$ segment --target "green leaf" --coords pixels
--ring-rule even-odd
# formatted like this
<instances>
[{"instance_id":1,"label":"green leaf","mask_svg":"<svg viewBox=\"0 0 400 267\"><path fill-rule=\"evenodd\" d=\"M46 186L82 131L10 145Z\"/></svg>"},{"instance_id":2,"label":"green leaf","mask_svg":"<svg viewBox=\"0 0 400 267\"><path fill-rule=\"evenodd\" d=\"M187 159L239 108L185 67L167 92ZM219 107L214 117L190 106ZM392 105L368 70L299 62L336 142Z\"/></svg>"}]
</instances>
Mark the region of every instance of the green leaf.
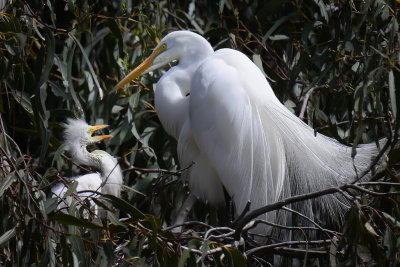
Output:
<instances>
[{"instance_id":1,"label":"green leaf","mask_svg":"<svg viewBox=\"0 0 400 267\"><path fill-rule=\"evenodd\" d=\"M74 265L77 266L87 266L86 261L87 261L86 258L85 252L86 250L83 241L81 237L76 235L71 235L69 238L70 241L72 246L72 251L75 252L76 259L73 260L78 262L77 263L79 262L79 265Z\"/></svg>"},{"instance_id":2,"label":"green leaf","mask_svg":"<svg viewBox=\"0 0 400 267\"><path fill-rule=\"evenodd\" d=\"M67 51L65 57L63 61L56 55L55 58L55 65L57 65L61 74L62 74L63 80L63 85L68 89L78 111L81 112L83 111L82 107L74 89L74 87L72 81L72 63L74 54L75 46L74 44L72 47L66 47Z\"/></svg>"},{"instance_id":3,"label":"green leaf","mask_svg":"<svg viewBox=\"0 0 400 267\"><path fill-rule=\"evenodd\" d=\"M247 266L246 260L242 253L238 250L236 249L226 248L228 249L232 259L233 266L238 267L243 267Z\"/></svg>"},{"instance_id":4,"label":"green leaf","mask_svg":"<svg viewBox=\"0 0 400 267\"><path fill-rule=\"evenodd\" d=\"M97 86L100 98L101 99L103 99L103 91L98 80L93 68L92 64L91 64L89 59L85 51L85 50L77 38L71 33L69 35L79 47L80 48L84 58L89 68L89 70L96 85Z\"/></svg>"},{"instance_id":5,"label":"green leaf","mask_svg":"<svg viewBox=\"0 0 400 267\"><path fill-rule=\"evenodd\" d=\"M29 96L26 92L14 90L11 90L11 92L14 98L28 113L33 114L33 111L31 101Z\"/></svg>"},{"instance_id":6,"label":"green leaf","mask_svg":"<svg viewBox=\"0 0 400 267\"><path fill-rule=\"evenodd\" d=\"M0 246L2 245L15 236L16 232L15 228L12 229L7 231L3 234L0 237Z\"/></svg>"},{"instance_id":7,"label":"green leaf","mask_svg":"<svg viewBox=\"0 0 400 267\"><path fill-rule=\"evenodd\" d=\"M6 191L16 178L14 173L12 172L10 172L5 178L2 182L1 180L0 189L0 197L2 197L5 191Z\"/></svg>"},{"instance_id":8,"label":"green leaf","mask_svg":"<svg viewBox=\"0 0 400 267\"><path fill-rule=\"evenodd\" d=\"M46 156L46 154L49 144L50 136L50 132L48 128L48 123L47 118L43 117L40 113L39 116L39 124L41 129L42 141L42 145L40 151L40 156L39 161L41 165L44 161Z\"/></svg>"},{"instance_id":9,"label":"green leaf","mask_svg":"<svg viewBox=\"0 0 400 267\"><path fill-rule=\"evenodd\" d=\"M78 185L78 182L74 181L72 183L64 194L65 195L61 196L63 199L67 198L69 196L74 192L76 192L76 189Z\"/></svg>"},{"instance_id":10,"label":"green leaf","mask_svg":"<svg viewBox=\"0 0 400 267\"><path fill-rule=\"evenodd\" d=\"M335 267L337 266L336 261L336 257L338 246L338 239L335 235L332 239L332 241L329 252L329 262L331 267Z\"/></svg>"},{"instance_id":11,"label":"green leaf","mask_svg":"<svg viewBox=\"0 0 400 267\"><path fill-rule=\"evenodd\" d=\"M107 195L103 194L99 197L108 201L115 207L125 212L130 214L135 220L141 220L147 217L142 213L142 212L132 205L126 201L112 195Z\"/></svg>"},{"instance_id":12,"label":"green leaf","mask_svg":"<svg viewBox=\"0 0 400 267\"><path fill-rule=\"evenodd\" d=\"M275 84L276 81L269 77L264 71L262 63L261 56L257 54L254 54L252 58L254 63L261 71L266 78L272 82L274 82Z\"/></svg>"},{"instance_id":13,"label":"green leaf","mask_svg":"<svg viewBox=\"0 0 400 267\"><path fill-rule=\"evenodd\" d=\"M50 218L62 224L67 225L72 225L85 228L94 229L103 229L103 226L88 222L77 218L71 215L59 212L55 214Z\"/></svg>"},{"instance_id":14,"label":"green leaf","mask_svg":"<svg viewBox=\"0 0 400 267\"><path fill-rule=\"evenodd\" d=\"M390 70L388 79L389 85L389 87L390 101L393 113L393 116L396 118L398 114L397 113L397 108L396 95L396 91L394 79L393 70Z\"/></svg>"},{"instance_id":15,"label":"green leaf","mask_svg":"<svg viewBox=\"0 0 400 267\"><path fill-rule=\"evenodd\" d=\"M58 203L59 198L55 197L53 198L48 199L44 202L46 214L50 214L52 212L57 209Z\"/></svg>"},{"instance_id":16,"label":"green leaf","mask_svg":"<svg viewBox=\"0 0 400 267\"><path fill-rule=\"evenodd\" d=\"M184 267L187 260L188 260L190 256L191 250L189 250L193 247L189 247L189 249L185 249L182 254L180 258L179 257L178 267Z\"/></svg>"},{"instance_id":17,"label":"green leaf","mask_svg":"<svg viewBox=\"0 0 400 267\"><path fill-rule=\"evenodd\" d=\"M52 33L49 28L45 27L44 30L45 39L46 43L46 59L44 64L41 69L42 70L40 78L37 84L36 85L36 90L34 91L38 92L41 87L48 79L49 74L54 63L55 46L55 42L54 37ZM45 110L45 106L43 106L43 110Z\"/></svg>"},{"instance_id":18,"label":"green leaf","mask_svg":"<svg viewBox=\"0 0 400 267\"><path fill-rule=\"evenodd\" d=\"M275 21L274 25L270 27L266 34L263 36L262 41L263 44L266 43L266 42L275 31L279 27L284 23L287 21L294 19L299 16L297 12L293 12L286 16L282 17L276 21Z\"/></svg>"}]
</instances>

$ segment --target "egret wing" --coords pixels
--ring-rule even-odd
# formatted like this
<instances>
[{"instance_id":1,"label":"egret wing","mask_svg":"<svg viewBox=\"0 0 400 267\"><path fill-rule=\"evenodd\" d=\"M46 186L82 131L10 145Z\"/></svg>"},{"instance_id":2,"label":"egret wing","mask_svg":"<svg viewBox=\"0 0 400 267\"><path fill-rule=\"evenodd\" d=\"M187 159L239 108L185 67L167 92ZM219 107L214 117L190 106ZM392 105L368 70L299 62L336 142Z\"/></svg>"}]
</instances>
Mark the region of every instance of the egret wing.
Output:
<instances>
[{"instance_id":1,"label":"egret wing","mask_svg":"<svg viewBox=\"0 0 400 267\"><path fill-rule=\"evenodd\" d=\"M284 181L286 161L284 146L281 137L274 127L269 127L274 123L263 107L269 102L268 98L272 97L267 90L258 89L270 87L256 66L242 54L230 49L223 49L217 51L200 65L195 74L191 85L190 112L191 128L195 142L210 164L216 171L221 182L233 199L237 212L241 212L249 200L253 209L278 201ZM269 219L273 219L274 214L270 214Z\"/></svg>"},{"instance_id":2,"label":"egret wing","mask_svg":"<svg viewBox=\"0 0 400 267\"><path fill-rule=\"evenodd\" d=\"M217 51L203 62L197 70L192 83L190 105L190 116L194 140L216 170L221 181L236 203L238 213L242 210L248 200L252 202L251 209L273 203L281 198L317 191L348 182L354 181L358 173L366 169L377 151L374 145L364 145L359 148L355 158L351 158L351 148L340 144L335 140L320 134L315 134L313 129L307 125L284 107L275 96L270 86L258 68L243 54L234 50L223 49ZM333 221L339 221L347 207L346 202L340 194L321 197L313 202L309 200L295 205L295 209L313 219L315 211L321 211L325 214L337 214ZM274 214L270 214L266 219L274 219ZM284 218L285 223L289 223L290 219Z\"/></svg>"}]
</instances>

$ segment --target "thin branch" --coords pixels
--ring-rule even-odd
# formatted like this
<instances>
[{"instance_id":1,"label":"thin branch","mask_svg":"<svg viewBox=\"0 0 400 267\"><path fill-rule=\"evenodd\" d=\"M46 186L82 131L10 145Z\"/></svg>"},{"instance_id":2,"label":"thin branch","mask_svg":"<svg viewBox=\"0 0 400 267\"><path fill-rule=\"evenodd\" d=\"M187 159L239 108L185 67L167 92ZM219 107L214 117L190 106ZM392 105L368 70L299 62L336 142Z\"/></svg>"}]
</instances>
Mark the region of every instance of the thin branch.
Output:
<instances>
[{"instance_id":1,"label":"thin branch","mask_svg":"<svg viewBox=\"0 0 400 267\"><path fill-rule=\"evenodd\" d=\"M304 258L306 254L307 255L313 257L325 256L329 253L326 250L306 249L293 248L285 247L280 247L278 248L273 248L271 249L273 254L276 255Z\"/></svg>"},{"instance_id":2,"label":"thin branch","mask_svg":"<svg viewBox=\"0 0 400 267\"><path fill-rule=\"evenodd\" d=\"M172 229L178 227L184 226L197 225L207 228L211 229L212 228L214 227L203 222L197 221L186 221L186 222L179 224L170 226L163 229L165 231L171 230Z\"/></svg>"},{"instance_id":3,"label":"thin branch","mask_svg":"<svg viewBox=\"0 0 400 267\"><path fill-rule=\"evenodd\" d=\"M321 231L321 228L308 226L309 227L293 226L288 226L280 224L273 223L266 220L260 219L256 219L253 221L257 224L258 223L260 223L272 226L278 228L286 230L290 230L307 231ZM332 233L336 235L341 235L340 233L327 229L322 228L322 231L326 231Z\"/></svg>"},{"instance_id":4,"label":"thin branch","mask_svg":"<svg viewBox=\"0 0 400 267\"><path fill-rule=\"evenodd\" d=\"M332 243L331 242L331 240L315 240L313 241L290 241L273 244L261 246L251 249L245 252L245 254L248 258L249 257L253 254L258 254L263 251L265 250L269 250L273 248L282 247L286 247L294 245L301 245L320 244L324 245Z\"/></svg>"},{"instance_id":5,"label":"thin branch","mask_svg":"<svg viewBox=\"0 0 400 267\"><path fill-rule=\"evenodd\" d=\"M323 85L319 85L321 86L315 86L313 87L309 90L308 91L304 97L303 102L300 113L298 117L302 120L304 119L304 115L306 110L309 98L313 92L314 90L324 88L326 87Z\"/></svg>"},{"instance_id":6,"label":"thin branch","mask_svg":"<svg viewBox=\"0 0 400 267\"><path fill-rule=\"evenodd\" d=\"M166 174L180 176L183 170L171 171L172 170L160 169L153 169L143 168L135 167L131 167L127 169L122 170L124 171L122 172L136 171L144 173L153 173Z\"/></svg>"},{"instance_id":7,"label":"thin branch","mask_svg":"<svg viewBox=\"0 0 400 267\"><path fill-rule=\"evenodd\" d=\"M250 209L251 203L249 200L246 204L245 208L243 210L239 216L233 221L232 225L236 225L239 220L243 218Z\"/></svg>"},{"instance_id":8,"label":"thin branch","mask_svg":"<svg viewBox=\"0 0 400 267\"><path fill-rule=\"evenodd\" d=\"M354 189L376 196L382 196L399 195L400 191L383 193L380 193L368 190L356 185L352 184L346 184L341 186L337 187L328 188L320 191L309 193L293 196L263 207L252 211L249 213L238 222L235 232L235 240L239 240L243 229L248 222L262 214L275 210L280 209L285 206L289 204L310 199L311 199L325 195L336 193L341 191L345 191L349 189Z\"/></svg>"},{"instance_id":9,"label":"thin branch","mask_svg":"<svg viewBox=\"0 0 400 267\"><path fill-rule=\"evenodd\" d=\"M227 237L231 236L234 232L234 229L227 227L215 227L217 228L213 228L207 231L204 237L204 239L210 239L214 238L215 239L220 238ZM213 235L211 235L212 232L216 232L214 231L227 231L229 232L225 234L221 234L217 236Z\"/></svg>"}]
</instances>

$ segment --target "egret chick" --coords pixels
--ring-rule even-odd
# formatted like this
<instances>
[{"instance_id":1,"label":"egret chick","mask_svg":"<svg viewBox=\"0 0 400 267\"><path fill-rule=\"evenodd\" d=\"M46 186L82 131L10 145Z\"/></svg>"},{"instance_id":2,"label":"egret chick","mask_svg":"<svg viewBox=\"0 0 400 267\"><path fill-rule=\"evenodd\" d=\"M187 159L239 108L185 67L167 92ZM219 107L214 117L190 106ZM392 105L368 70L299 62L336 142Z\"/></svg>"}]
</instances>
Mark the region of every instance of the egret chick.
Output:
<instances>
[{"instance_id":1,"label":"egret chick","mask_svg":"<svg viewBox=\"0 0 400 267\"><path fill-rule=\"evenodd\" d=\"M71 155L73 160L78 163L93 167L101 171L98 173L93 173L75 177L71 179L78 183L76 190L80 198L83 199L89 197L89 196L96 197L96 195L90 192L80 192L83 191L97 191L106 194L111 194L118 197L120 196L122 181L123 178L121 170L117 160L105 151L97 150L90 152L87 149L87 145L95 144L105 139L112 137L111 135L92 136L94 131L108 127L104 125L91 126L81 119L68 119L65 125L64 136L64 144L66 149ZM63 184L58 184L52 189L52 193L62 198L64 195L68 188ZM60 203L59 208L63 208L67 204L71 205L72 199L68 199L65 204L64 202ZM90 205L94 206L93 200Z\"/></svg>"}]
</instances>

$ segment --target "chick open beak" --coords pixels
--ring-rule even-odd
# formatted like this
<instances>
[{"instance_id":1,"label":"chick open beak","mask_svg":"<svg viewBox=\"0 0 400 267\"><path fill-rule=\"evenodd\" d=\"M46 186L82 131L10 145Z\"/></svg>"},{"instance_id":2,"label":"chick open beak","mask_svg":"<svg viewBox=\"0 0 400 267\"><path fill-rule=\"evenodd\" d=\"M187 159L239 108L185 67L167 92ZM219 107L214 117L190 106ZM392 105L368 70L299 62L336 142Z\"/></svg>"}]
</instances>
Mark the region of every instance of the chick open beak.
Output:
<instances>
[{"instance_id":1,"label":"chick open beak","mask_svg":"<svg viewBox=\"0 0 400 267\"><path fill-rule=\"evenodd\" d=\"M108 125L96 125L94 126L90 126L89 129L90 133L94 133L92 132L97 131L108 127Z\"/></svg>"},{"instance_id":2,"label":"chick open beak","mask_svg":"<svg viewBox=\"0 0 400 267\"><path fill-rule=\"evenodd\" d=\"M100 141L113 137L112 135L103 135L99 136L94 136L91 138L97 139L95 140Z\"/></svg>"},{"instance_id":3,"label":"chick open beak","mask_svg":"<svg viewBox=\"0 0 400 267\"><path fill-rule=\"evenodd\" d=\"M89 127L89 131L91 134L95 131L97 131L105 128L109 126L107 125L94 125L96 126L91 126ZM99 141L101 141L112 137L112 135L102 135L98 136L92 136L92 138L98 142Z\"/></svg>"}]
</instances>

